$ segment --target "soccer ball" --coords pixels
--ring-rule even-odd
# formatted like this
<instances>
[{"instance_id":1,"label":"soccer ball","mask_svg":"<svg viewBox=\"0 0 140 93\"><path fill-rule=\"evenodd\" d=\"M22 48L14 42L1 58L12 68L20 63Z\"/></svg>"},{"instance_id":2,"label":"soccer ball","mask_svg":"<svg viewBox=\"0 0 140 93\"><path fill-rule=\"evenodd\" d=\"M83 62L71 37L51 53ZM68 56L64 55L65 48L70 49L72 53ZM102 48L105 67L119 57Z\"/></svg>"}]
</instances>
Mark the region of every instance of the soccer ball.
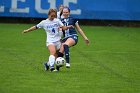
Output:
<instances>
[{"instance_id":1,"label":"soccer ball","mask_svg":"<svg viewBox=\"0 0 140 93\"><path fill-rule=\"evenodd\" d=\"M65 63L65 59L62 57L58 57L55 62L57 66L63 66Z\"/></svg>"}]
</instances>

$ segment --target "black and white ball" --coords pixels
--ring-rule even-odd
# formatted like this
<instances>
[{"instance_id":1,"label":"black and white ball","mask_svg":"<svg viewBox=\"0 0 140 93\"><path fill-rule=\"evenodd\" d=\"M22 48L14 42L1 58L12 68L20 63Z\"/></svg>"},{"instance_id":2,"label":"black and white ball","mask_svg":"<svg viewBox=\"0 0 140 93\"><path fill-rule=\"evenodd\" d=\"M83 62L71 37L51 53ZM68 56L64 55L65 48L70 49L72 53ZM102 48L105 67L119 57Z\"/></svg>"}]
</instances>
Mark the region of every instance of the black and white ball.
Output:
<instances>
[{"instance_id":1,"label":"black and white ball","mask_svg":"<svg viewBox=\"0 0 140 93\"><path fill-rule=\"evenodd\" d=\"M64 66L65 62L65 59L62 57L58 57L55 62L57 66Z\"/></svg>"}]
</instances>

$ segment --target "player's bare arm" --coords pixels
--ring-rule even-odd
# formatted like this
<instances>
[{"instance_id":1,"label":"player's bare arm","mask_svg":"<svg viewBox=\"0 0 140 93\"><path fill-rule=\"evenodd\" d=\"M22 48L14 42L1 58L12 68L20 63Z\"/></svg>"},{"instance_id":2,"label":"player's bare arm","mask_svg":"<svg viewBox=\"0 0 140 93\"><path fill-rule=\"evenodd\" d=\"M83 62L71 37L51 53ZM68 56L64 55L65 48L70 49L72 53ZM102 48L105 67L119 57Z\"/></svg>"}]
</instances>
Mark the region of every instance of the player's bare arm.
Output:
<instances>
[{"instance_id":1,"label":"player's bare arm","mask_svg":"<svg viewBox=\"0 0 140 93\"><path fill-rule=\"evenodd\" d=\"M84 33L82 29L80 28L79 24L77 24L75 25L77 30L84 39L86 44L89 45L89 41L87 37Z\"/></svg>"},{"instance_id":2,"label":"player's bare arm","mask_svg":"<svg viewBox=\"0 0 140 93\"><path fill-rule=\"evenodd\" d=\"M30 27L30 28L23 31L22 33L25 33L30 32L37 29L37 27L35 26L34 26Z\"/></svg>"}]
</instances>

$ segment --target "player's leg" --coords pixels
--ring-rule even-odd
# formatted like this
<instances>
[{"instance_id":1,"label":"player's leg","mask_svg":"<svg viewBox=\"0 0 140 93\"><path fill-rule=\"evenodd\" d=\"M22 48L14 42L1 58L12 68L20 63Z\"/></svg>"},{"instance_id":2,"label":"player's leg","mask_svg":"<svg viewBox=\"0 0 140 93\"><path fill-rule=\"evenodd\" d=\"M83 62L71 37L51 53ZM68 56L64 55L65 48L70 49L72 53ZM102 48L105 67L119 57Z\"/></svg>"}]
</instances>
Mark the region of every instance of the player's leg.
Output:
<instances>
[{"instance_id":1,"label":"player's leg","mask_svg":"<svg viewBox=\"0 0 140 93\"><path fill-rule=\"evenodd\" d=\"M60 47L58 52L57 53L57 57L63 57L64 56L63 51L64 51L63 44L63 42ZM60 71L59 70L60 68L61 67L56 65L56 70Z\"/></svg>"},{"instance_id":2,"label":"player's leg","mask_svg":"<svg viewBox=\"0 0 140 93\"><path fill-rule=\"evenodd\" d=\"M58 57L63 57L64 55L64 46L63 48L64 43L62 43L60 49L58 53Z\"/></svg>"},{"instance_id":3,"label":"player's leg","mask_svg":"<svg viewBox=\"0 0 140 93\"><path fill-rule=\"evenodd\" d=\"M65 42L63 46L64 50L64 52L66 60L66 67L69 68L70 66L70 58L69 47L75 45L75 40L72 38L68 38Z\"/></svg>"},{"instance_id":4,"label":"player's leg","mask_svg":"<svg viewBox=\"0 0 140 93\"><path fill-rule=\"evenodd\" d=\"M66 62L66 67L68 67L69 69L70 65L70 60L69 47L76 45L78 41L78 36L73 35L73 36L70 37L64 40L64 43L62 43L61 47L58 54L58 57L63 57L63 56L65 52Z\"/></svg>"},{"instance_id":5,"label":"player's leg","mask_svg":"<svg viewBox=\"0 0 140 93\"><path fill-rule=\"evenodd\" d=\"M70 60L69 47L76 45L78 41L78 36L74 35L70 37L65 41L64 45L64 49L66 60L66 67L69 68L70 66Z\"/></svg>"},{"instance_id":6,"label":"player's leg","mask_svg":"<svg viewBox=\"0 0 140 93\"><path fill-rule=\"evenodd\" d=\"M56 53L56 58L59 57L63 57L64 54L59 52L60 49L62 45L63 44L59 41L55 43L56 49L57 50ZM56 70L59 71L60 66L57 66L56 64Z\"/></svg>"},{"instance_id":7,"label":"player's leg","mask_svg":"<svg viewBox=\"0 0 140 93\"><path fill-rule=\"evenodd\" d=\"M56 49L54 44L49 44L48 47L48 49L50 53L49 60L50 70L53 71L54 69L55 59Z\"/></svg>"}]
</instances>

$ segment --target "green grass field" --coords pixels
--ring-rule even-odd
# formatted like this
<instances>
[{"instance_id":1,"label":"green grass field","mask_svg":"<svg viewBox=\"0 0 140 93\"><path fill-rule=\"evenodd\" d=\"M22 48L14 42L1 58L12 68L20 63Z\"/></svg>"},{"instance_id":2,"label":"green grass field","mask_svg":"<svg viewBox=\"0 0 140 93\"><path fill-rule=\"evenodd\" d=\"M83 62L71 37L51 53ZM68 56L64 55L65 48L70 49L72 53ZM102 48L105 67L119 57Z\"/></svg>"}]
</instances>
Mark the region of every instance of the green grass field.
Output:
<instances>
[{"instance_id":1,"label":"green grass field","mask_svg":"<svg viewBox=\"0 0 140 93\"><path fill-rule=\"evenodd\" d=\"M21 32L25 29L34 25L30 24L0 24L0 93L140 93L140 28L115 27L86 26L82 26L85 33L88 37L90 41L90 46L87 46L82 39L80 35L78 44L70 49L71 53L71 68L67 70L64 66L60 72L53 73L44 71L43 62L47 61L49 54L45 44L46 38L45 30L42 29L22 35Z\"/></svg>"}]
</instances>

